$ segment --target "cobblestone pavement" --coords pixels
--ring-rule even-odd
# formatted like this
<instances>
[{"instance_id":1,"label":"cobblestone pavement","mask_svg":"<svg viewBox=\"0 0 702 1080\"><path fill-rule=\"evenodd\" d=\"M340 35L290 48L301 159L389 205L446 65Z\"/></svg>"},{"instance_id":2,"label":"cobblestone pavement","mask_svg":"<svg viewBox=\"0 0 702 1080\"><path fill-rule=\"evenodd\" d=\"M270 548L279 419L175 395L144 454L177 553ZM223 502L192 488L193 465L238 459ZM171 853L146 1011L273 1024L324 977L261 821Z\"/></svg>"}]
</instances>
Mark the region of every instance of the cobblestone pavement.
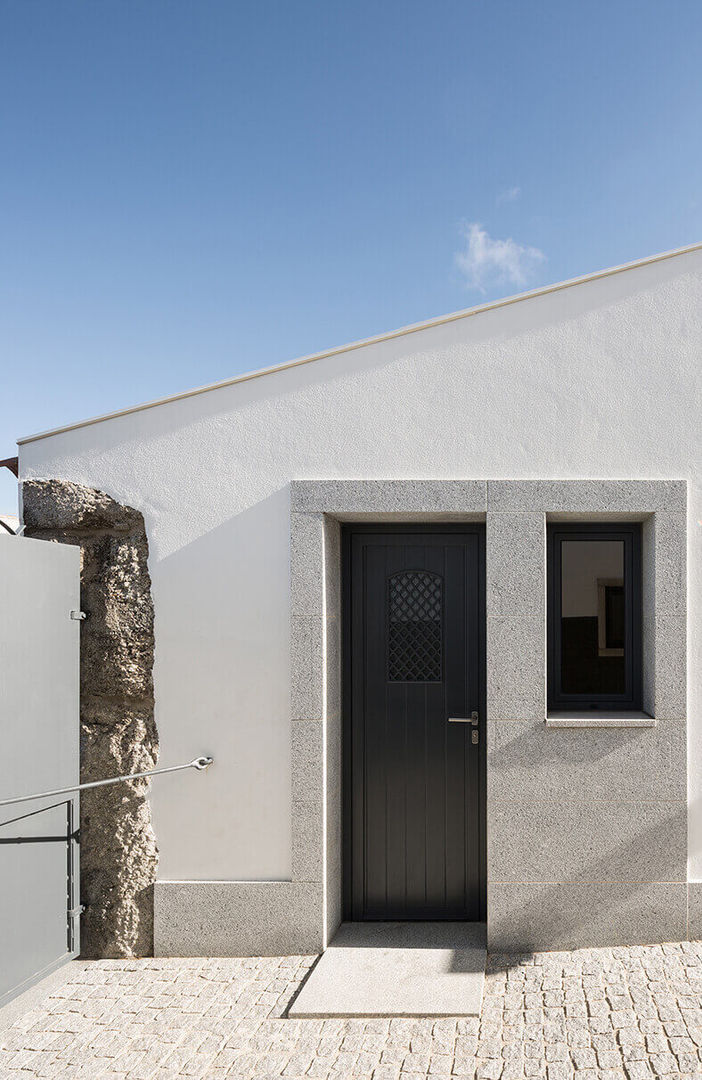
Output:
<instances>
[{"instance_id":1,"label":"cobblestone pavement","mask_svg":"<svg viewBox=\"0 0 702 1080\"><path fill-rule=\"evenodd\" d=\"M700 1076L702 1036L702 942L657 946L489 958L482 1018L445 1019L287 1020L286 1009L313 961L312 957L74 962L68 969L67 981L0 1038L0 1077L20 1080L29 1077L150 1080L154 1078L287 1078L395 1080L477 1076L478 1080L516 1080L535 1076L553 1080L632 1080Z\"/></svg>"}]
</instances>

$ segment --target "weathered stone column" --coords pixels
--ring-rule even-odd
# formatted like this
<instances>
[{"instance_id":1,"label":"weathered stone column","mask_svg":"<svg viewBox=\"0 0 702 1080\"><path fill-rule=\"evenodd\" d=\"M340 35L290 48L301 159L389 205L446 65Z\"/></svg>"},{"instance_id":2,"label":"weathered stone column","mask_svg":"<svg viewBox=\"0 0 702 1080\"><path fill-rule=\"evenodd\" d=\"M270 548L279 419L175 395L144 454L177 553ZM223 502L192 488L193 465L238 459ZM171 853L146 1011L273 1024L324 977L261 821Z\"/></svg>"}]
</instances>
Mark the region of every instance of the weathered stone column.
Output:
<instances>
[{"instance_id":1,"label":"weathered stone column","mask_svg":"<svg viewBox=\"0 0 702 1080\"><path fill-rule=\"evenodd\" d=\"M115 501L103 492L60 480L25 480L22 492L26 536L78 545L81 550L81 609L88 615L81 628L80 690L81 744L81 782L152 769L158 758L158 739L154 719L153 679L154 625L147 541L142 513ZM81 900L86 909L81 921L81 956L94 958L151 955L153 951L153 890L159 858L147 799L149 781L139 780L84 792L81 799Z\"/></svg>"}]
</instances>

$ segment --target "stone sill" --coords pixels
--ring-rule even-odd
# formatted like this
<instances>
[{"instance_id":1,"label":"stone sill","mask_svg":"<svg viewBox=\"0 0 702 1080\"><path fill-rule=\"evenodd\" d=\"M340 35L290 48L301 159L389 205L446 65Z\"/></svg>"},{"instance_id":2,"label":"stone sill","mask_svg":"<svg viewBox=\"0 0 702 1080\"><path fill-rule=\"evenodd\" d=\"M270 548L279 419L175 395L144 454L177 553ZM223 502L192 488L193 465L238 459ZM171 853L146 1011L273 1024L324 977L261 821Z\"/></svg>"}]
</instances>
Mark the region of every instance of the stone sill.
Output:
<instances>
[{"instance_id":1,"label":"stone sill","mask_svg":"<svg viewBox=\"0 0 702 1080\"><path fill-rule=\"evenodd\" d=\"M550 713L545 719L545 726L556 728L651 728L657 726L657 720L644 712L630 711L604 713L594 713L589 711L560 711Z\"/></svg>"}]
</instances>

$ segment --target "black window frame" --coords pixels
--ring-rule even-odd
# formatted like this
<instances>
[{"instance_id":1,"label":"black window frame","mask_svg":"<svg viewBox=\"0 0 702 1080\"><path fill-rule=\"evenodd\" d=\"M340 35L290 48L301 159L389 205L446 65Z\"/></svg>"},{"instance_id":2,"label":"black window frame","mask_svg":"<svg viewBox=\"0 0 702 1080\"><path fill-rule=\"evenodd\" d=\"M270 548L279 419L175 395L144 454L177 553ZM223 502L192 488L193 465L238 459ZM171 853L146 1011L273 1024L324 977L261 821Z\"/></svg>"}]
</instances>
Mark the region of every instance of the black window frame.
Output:
<instances>
[{"instance_id":1,"label":"black window frame","mask_svg":"<svg viewBox=\"0 0 702 1080\"><path fill-rule=\"evenodd\" d=\"M641 711L643 697L641 535L641 523L580 523L549 523L547 527L547 707L549 711L577 711L585 709L620 711ZM624 544L625 639L625 692L621 695L564 693L561 688L561 614L562 608L561 545L564 540L599 540L621 540Z\"/></svg>"}]
</instances>

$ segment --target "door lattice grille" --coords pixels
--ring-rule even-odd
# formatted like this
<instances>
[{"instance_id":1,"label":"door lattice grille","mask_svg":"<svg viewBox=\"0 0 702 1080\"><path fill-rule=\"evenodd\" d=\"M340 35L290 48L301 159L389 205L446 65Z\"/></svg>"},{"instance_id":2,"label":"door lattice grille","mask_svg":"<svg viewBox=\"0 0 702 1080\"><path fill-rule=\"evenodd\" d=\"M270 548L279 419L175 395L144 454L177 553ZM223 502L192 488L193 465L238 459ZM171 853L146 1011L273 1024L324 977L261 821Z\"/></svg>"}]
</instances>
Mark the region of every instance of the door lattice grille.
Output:
<instances>
[{"instance_id":1,"label":"door lattice grille","mask_svg":"<svg viewBox=\"0 0 702 1080\"><path fill-rule=\"evenodd\" d=\"M388 583L388 681L427 682L440 682L442 677L442 628L443 584L441 576L427 571L409 570L392 575Z\"/></svg>"}]
</instances>

